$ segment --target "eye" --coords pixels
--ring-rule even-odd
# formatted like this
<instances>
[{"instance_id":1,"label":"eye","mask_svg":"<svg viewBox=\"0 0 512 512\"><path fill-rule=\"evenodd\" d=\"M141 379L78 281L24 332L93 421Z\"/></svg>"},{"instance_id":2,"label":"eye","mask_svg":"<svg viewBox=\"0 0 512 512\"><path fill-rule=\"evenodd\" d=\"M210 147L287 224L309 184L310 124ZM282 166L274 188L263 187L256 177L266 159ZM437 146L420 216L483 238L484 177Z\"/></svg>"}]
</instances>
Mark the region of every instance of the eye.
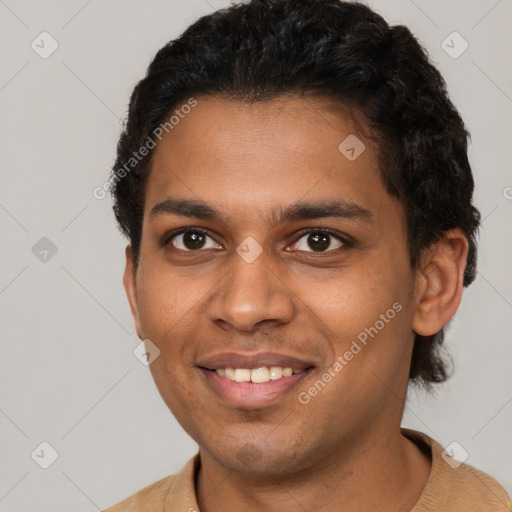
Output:
<instances>
[{"instance_id":1,"label":"eye","mask_svg":"<svg viewBox=\"0 0 512 512\"><path fill-rule=\"evenodd\" d=\"M212 249L223 248L213 240L205 231L198 229L186 229L174 234L168 238L166 243L169 243L177 249L190 252L191 251L202 249ZM210 240L210 244L208 247L208 238Z\"/></svg>"},{"instance_id":2,"label":"eye","mask_svg":"<svg viewBox=\"0 0 512 512\"><path fill-rule=\"evenodd\" d=\"M325 252L331 252L344 246L351 247L350 242L338 234L326 229L316 229L303 232L298 240L289 246L291 251L314 252L318 253ZM187 252L193 252L205 249L222 249L222 246L217 243L206 231L198 228L184 228L167 237L163 242L163 245L171 244L176 249Z\"/></svg>"},{"instance_id":3,"label":"eye","mask_svg":"<svg viewBox=\"0 0 512 512\"><path fill-rule=\"evenodd\" d=\"M293 250L303 251L308 252L329 252L333 250L338 249L344 246L349 246L349 243L340 236L328 230L310 230L310 231L303 233L301 237L291 246ZM308 248L313 250L308 251Z\"/></svg>"}]
</instances>

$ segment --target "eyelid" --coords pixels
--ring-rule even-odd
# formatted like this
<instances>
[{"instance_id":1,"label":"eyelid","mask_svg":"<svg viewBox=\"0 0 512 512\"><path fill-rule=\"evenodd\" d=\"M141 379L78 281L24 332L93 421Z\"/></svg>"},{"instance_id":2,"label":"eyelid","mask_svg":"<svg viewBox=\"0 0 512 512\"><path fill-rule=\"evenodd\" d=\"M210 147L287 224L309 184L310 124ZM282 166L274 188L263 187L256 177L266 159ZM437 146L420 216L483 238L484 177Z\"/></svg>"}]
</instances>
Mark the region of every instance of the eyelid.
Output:
<instances>
[{"instance_id":1,"label":"eyelid","mask_svg":"<svg viewBox=\"0 0 512 512\"><path fill-rule=\"evenodd\" d=\"M353 247L354 243L351 238L338 232L328 228L304 228L304 229L295 234L292 242L287 245L287 247L295 244L306 235L317 233L323 233L331 236L343 244L343 246L336 249L324 251L292 251L295 252L305 252L313 254L326 254L340 250L344 247ZM215 241L217 244L221 245L210 232L211 231L204 228L190 226L186 226L167 233L161 238L161 246L167 246L175 237L188 232L194 232L199 233L208 237ZM175 250L188 253L200 252L206 249L189 250L187 251L182 249L174 248Z\"/></svg>"},{"instance_id":2,"label":"eyelid","mask_svg":"<svg viewBox=\"0 0 512 512\"><path fill-rule=\"evenodd\" d=\"M343 246L337 249L324 251L311 251L312 254L324 254L334 252L343 248L344 247L353 247L354 243L349 237L331 229L327 228L305 228L305 229L296 234L295 238L291 245L295 244L302 238L306 235L316 233L321 233L326 234L331 236L343 244ZM304 252L310 252L309 250Z\"/></svg>"},{"instance_id":3,"label":"eyelid","mask_svg":"<svg viewBox=\"0 0 512 512\"><path fill-rule=\"evenodd\" d=\"M161 240L161 245L166 246L176 237L183 234L188 232L199 233L203 235L207 236L213 240L220 245L217 241L212 235L210 231L203 228L196 227L192 226L186 226L166 233ZM180 251L185 252L199 252L201 249L194 251ZM175 248L176 250L180 250L180 249Z\"/></svg>"}]
</instances>

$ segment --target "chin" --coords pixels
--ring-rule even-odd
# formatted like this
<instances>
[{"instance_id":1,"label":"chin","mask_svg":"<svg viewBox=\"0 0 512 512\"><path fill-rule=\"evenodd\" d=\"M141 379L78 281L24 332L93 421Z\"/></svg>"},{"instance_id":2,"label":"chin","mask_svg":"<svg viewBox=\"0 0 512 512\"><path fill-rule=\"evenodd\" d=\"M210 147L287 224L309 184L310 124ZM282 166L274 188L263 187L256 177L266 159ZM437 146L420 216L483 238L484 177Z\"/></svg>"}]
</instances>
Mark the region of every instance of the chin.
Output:
<instances>
[{"instance_id":1,"label":"chin","mask_svg":"<svg viewBox=\"0 0 512 512\"><path fill-rule=\"evenodd\" d=\"M226 446L220 453L217 446L212 450L205 446L205 449L214 460L220 465L233 472L244 474L275 476L292 473L305 469L312 463L312 457L305 453L298 453L292 446L285 444L281 441L278 448L269 443L264 438L255 442L250 440L240 443L236 446Z\"/></svg>"}]
</instances>

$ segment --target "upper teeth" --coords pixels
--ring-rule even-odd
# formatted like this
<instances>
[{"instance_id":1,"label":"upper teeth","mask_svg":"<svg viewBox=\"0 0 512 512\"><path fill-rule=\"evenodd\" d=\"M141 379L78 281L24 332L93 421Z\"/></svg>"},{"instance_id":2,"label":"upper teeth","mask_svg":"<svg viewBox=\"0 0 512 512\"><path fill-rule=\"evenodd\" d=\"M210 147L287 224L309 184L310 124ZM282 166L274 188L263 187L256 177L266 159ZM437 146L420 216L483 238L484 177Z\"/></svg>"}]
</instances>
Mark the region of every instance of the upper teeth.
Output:
<instances>
[{"instance_id":1,"label":"upper teeth","mask_svg":"<svg viewBox=\"0 0 512 512\"><path fill-rule=\"evenodd\" d=\"M248 369L220 368L214 371L220 376L238 382L246 382L261 383L279 379L283 377L288 377L295 373L299 373L304 370L294 370L289 367L284 368L282 367L262 367L254 369Z\"/></svg>"}]
</instances>

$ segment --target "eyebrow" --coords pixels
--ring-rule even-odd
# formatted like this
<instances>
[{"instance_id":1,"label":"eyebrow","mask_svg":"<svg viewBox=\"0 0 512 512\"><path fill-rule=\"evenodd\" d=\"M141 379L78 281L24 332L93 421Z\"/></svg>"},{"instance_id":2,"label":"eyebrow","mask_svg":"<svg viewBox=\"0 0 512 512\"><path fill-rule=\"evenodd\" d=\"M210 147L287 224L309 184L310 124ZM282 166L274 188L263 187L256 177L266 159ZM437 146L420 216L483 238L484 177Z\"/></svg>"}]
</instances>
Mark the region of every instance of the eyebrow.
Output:
<instances>
[{"instance_id":1,"label":"eyebrow","mask_svg":"<svg viewBox=\"0 0 512 512\"><path fill-rule=\"evenodd\" d=\"M340 218L369 221L373 215L370 211L355 203L344 200L337 200L333 201L309 202L301 202L285 207L281 207L269 217L265 219L270 226L274 226L286 222L302 220L325 218ZM213 207L201 201L189 200L180 200L168 198L156 204L151 210L149 217L166 214L209 220L219 221L227 223L227 218L220 212Z\"/></svg>"}]
</instances>

